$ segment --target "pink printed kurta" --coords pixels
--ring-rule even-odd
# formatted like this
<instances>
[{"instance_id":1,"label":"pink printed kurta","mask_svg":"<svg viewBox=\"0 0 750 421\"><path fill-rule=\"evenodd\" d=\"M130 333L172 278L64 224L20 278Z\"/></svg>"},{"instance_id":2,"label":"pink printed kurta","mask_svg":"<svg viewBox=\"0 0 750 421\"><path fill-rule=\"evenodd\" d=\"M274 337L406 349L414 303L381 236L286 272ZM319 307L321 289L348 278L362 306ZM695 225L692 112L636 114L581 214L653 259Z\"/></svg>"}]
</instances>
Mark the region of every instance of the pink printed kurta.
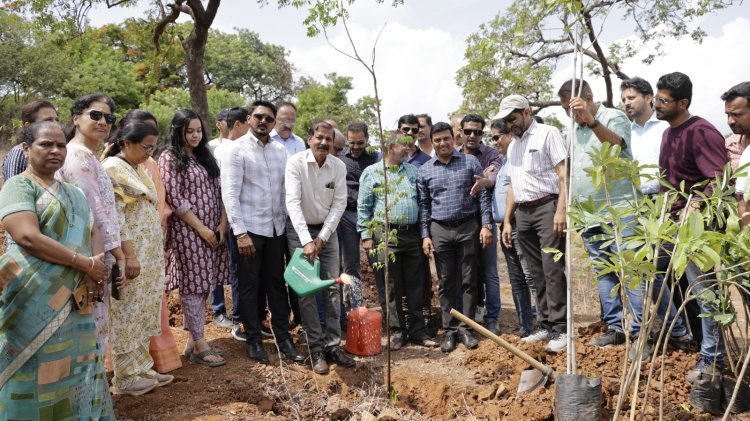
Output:
<instances>
[{"instance_id":1,"label":"pink printed kurta","mask_svg":"<svg viewBox=\"0 0 750 421\"><path fill-rule=\"evenodd\" d=\"M179 216L191 210L202 223L213 230L217 229L221 219L222 206L219 176L210 180L207 171L191 156L186 170L179 174L173 165L174 158L168 149L159 158L159 169L165 187L167 204L174 212L169 218L165 249L166 269L166 291L177 289L183 294L205 294L210 292L214 285L226 283L229 277L229 263L228 250L225 242L214 250Z\"/></svg>"}]
</instances>

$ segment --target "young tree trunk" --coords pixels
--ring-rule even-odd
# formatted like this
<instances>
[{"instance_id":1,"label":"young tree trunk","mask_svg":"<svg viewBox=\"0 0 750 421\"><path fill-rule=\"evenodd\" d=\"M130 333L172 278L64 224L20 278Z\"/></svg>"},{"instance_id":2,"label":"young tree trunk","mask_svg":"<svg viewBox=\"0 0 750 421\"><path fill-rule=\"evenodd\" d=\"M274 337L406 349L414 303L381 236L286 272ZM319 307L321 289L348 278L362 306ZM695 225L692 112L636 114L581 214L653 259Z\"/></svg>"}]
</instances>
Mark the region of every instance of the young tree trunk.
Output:
<instances>
[{"instance_id":1,"label":"young tree trunk","mask_svg":"<svg viewBox=\"0 0 750 421\"><path fill-rule=\"evenodd\" d=\"M183 46L185 50L186 56L185 62L189 89L190 93L192 109L201 117L205 124L210 124L211 119L209 114L206 90L206 86L204 78L204 55L207 36L198 35L198 29L194 28L188 38L183 41ZM205 31L207 33L207 27Z\"/></svg>"}]
</instances>

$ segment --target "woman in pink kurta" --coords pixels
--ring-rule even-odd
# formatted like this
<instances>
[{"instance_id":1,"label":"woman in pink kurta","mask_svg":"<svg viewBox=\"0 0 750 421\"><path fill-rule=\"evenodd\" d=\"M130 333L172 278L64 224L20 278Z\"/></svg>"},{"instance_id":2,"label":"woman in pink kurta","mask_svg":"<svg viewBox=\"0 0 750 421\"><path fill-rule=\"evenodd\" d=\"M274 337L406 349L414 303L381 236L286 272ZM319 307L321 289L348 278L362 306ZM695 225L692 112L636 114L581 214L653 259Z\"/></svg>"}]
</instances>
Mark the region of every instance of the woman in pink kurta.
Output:
<instances>
[{"instance_id":1,"label":"woman in pink kurta","mask_svg":"<svg viewBox=\"0 0 750 421\"><path fill-rule=\"evenodd\" d=\"M225 237L227 222L221 199L219 168L207 146L208 138L205 127L197 114L190 110L178 110L173 118L167 138L167 148L159 158L159 168L165 187L167 204L174 212L169 218L165 249L167 290L179 289L184 318L184 329L190 333L184 352L192 361L209 366L223 365L225 360L209 346L202 335L205 322L205 300L215 284L223 285L229 277L229 261Z\"/></svg>"}]
</instances>

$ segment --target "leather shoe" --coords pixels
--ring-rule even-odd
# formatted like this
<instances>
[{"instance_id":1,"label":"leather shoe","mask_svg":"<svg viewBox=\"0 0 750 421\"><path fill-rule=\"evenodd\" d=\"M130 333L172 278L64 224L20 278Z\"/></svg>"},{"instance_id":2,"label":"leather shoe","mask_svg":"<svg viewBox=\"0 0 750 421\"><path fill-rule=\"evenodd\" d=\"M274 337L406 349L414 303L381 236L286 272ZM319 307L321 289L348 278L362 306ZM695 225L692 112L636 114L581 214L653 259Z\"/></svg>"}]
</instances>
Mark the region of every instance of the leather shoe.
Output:
<instances>
[{"instance_id":1,"label":"leather shoe","mask_svg":"<svg viewBox=\"0 0 750 421\"><path fill-rule=\"evenodd\" d=\"M356 365L356 361L346 355L344 351L340 347L336 346L331 349L326 351L326 359L331 362L343 367L353 367Z\"/></svg>"},{"instance_id":2,"label":"leather shoe","mask_svg":"<svg viewBox=\"0 0 750 421\"><path fill-rule=\"evenodd\" d=\"M400 335L394 335L391 339L390 343L390 347L392 351L396 351L399 350L405 345L406 341L404 337Z\"/></svg>"},{"instance_id":3,"label":"leather shoe","mask_svg":"<svg viewBox=\"0 0 750 421\"><path fill-rule=\"evenodd\" d=\"M467 349L475 349L478 345L478 341L469 331L463 330L465 331L460 331L458 335L460 342L464 344Z\"/></svg>"},{"instance_id":4,"label":"leather shoe","mask_svg":"<svg viewBox=\"0 0 750 421\"><path fill-rule=\"evenodd\" d=\"M248 343L246 351L249 358L261 364L269 364L269 360L265 350L262 345L262 343L254 343L249 345Z\"/></svg>"},{"instance_id":5,"label":"leather shoe","mask_svg":"<svg viewBox=\"0 0 750 421\"><path fill-rule=\"evenodd\" d=\"M325 359L321 353L312 353L311 356L311 360L314 372L318 374L324 375L329 373L329 368L327 363Z\"/></svg>"},{"instance_id":6,"label":"leather shoe","mask_svg":"<svg viewBox=\"0 0 750 421\"><path fill-rule=\"evenodd\" d=\"M456 349L457 343L457 336L456 332L446 332L440 347L442 352L448 353Z\"/></svg>"},{"instance_id":7,"label":"leather shoe","mask_svg":"<svg viewBox=\"0 0 750 421\"><path fill-rule=\"evenodd\" d=\"M282 354L288 359L294 362L303 362L305 358L296 348L292 343L291 339L287 339L279 343L279 348Z\"/></svg>"}]
</instances>

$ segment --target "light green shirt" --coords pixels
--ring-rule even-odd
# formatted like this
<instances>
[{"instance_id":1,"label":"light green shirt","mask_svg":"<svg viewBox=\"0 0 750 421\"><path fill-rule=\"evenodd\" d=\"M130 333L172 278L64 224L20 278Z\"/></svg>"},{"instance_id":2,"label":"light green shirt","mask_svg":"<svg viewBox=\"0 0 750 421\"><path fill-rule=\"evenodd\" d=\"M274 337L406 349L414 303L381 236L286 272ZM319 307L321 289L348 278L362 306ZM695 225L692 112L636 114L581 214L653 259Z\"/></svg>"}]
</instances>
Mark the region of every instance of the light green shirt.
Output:
<instances>
[{"instance_id":1,"label":"light green shirt","mask_svg":"<svg viewBox=\"0 0 750 421\"><path fill-rule=\"evenodd\" d=\"M391 224L404 225L412 225L418 223L419 210L416 187L418 171L416 167L407 163L402 163L395 172L389 167L388 175L389 185L389 217ZM377 163L366 168L360 178L360 185L358 201L357 229L363 240L372 238L365 223L373 219L382 222L384 209L384 192L382 191L384 175L382 163Z\"/></svg>"},{"instance_id":2,"label":"light green shirt","mask_svg":"<svg viewBox=\"0 0 750 421\"><path fill-rule=\"evenodd\" d=\"M590 177L584 169L594 167L589 153L603 144L589 127L578 125L576 131L575 143L571 149L571 193L573 201L585 202L592 198L596 209L601 209L607 205L604 188L596 189ZM607 108L600 104L595 117L601 124L622 137L621 152L622 157L632 160L631 143L631 123L624 112L613 108ZM616 207L629 205L633 200L634 189L630 179L621 179L609 184L608 189L612 204Z\"/></svg>"}]
</instances>

